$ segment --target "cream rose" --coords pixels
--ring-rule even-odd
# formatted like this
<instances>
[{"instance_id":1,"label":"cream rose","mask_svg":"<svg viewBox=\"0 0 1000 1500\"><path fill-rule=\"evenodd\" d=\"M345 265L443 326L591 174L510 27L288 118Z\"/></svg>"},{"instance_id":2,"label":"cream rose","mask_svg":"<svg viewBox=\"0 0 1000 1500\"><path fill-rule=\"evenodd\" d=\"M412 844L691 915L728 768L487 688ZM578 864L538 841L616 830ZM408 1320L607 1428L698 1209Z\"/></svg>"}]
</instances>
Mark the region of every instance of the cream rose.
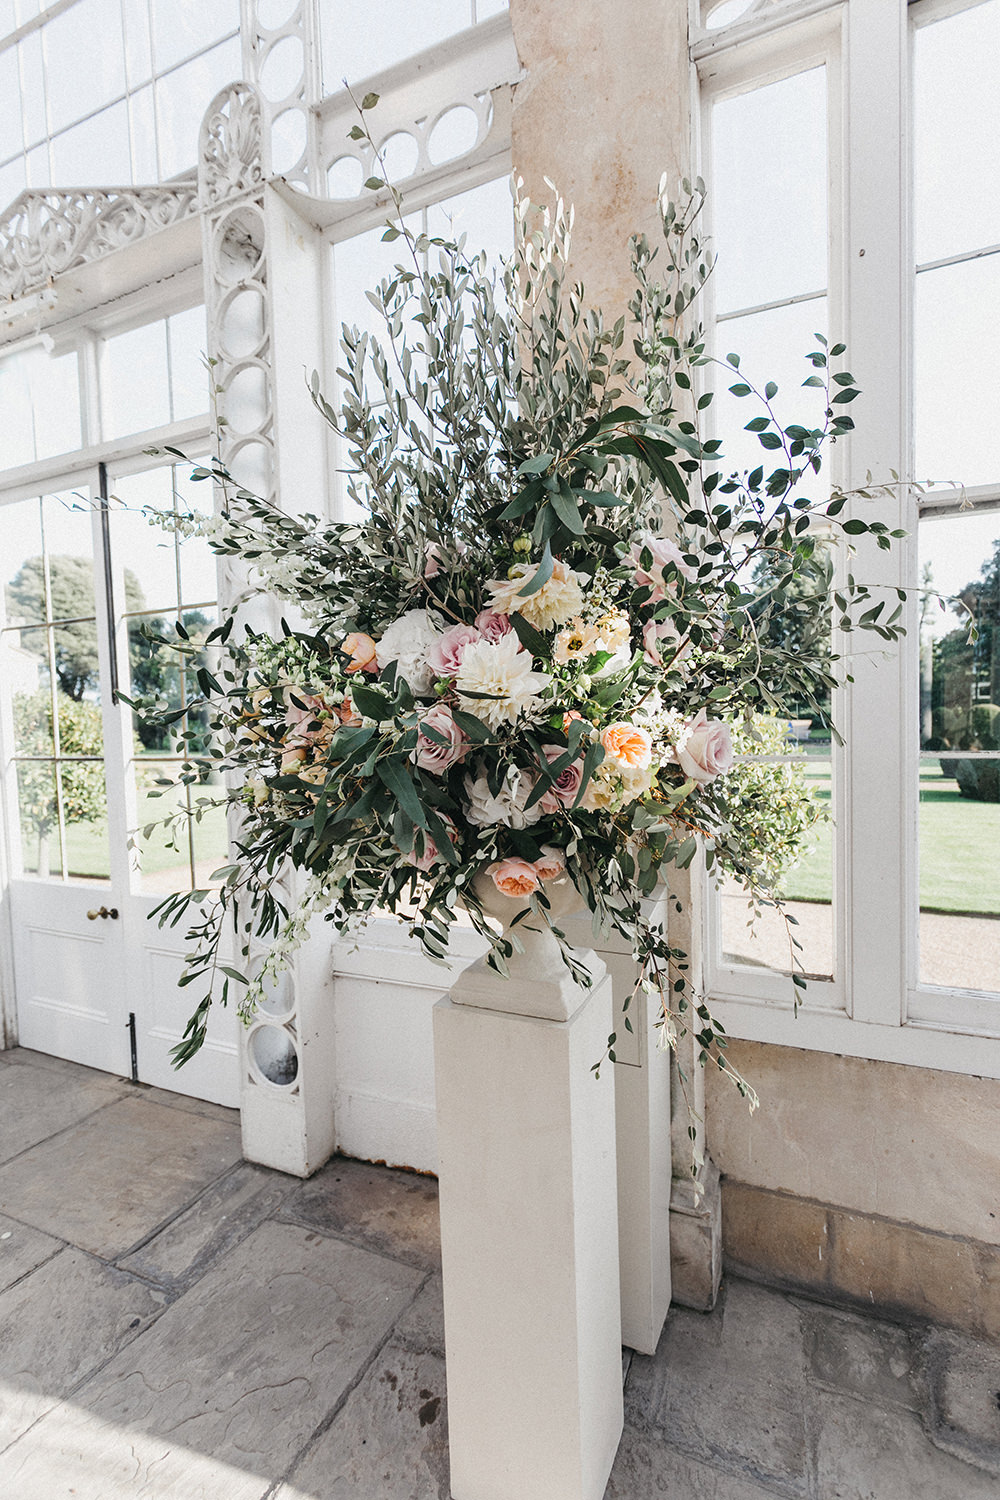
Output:
<instances>
[{"instance_id":1,"label":"cream rose","mask_svg":"<svg viewBox=\"0 0 1000 1500\"><path fill-rule=\"evenodd\" d=\"M576 572L560 561L555 561L550 579L540 588L525 597L519 591L536 575L538 564L533 562L516 564L512 567L508 579L487 581L486 586L492 596L491 607L493 612L503 614L520 613L535 629L546 630L566 623L581 612L584 602L581 583L586 582L586 575Z\"/></svg>"}]
</instances>

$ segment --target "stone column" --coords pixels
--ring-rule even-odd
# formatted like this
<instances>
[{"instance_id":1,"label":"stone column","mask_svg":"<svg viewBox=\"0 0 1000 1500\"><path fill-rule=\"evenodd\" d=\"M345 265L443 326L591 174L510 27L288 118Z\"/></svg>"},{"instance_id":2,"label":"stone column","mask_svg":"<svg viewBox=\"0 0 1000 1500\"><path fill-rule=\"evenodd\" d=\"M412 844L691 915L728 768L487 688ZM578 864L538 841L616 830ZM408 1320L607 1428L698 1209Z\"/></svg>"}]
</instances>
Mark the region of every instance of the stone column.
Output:
<instances>
[{"instance_id":1,"label":"stone column","mask_svg":"<svg viewBox=\"0 0 1000 1500\"><path fill-rule=\"evenodd\" d=\"M609 322L624 313L632 287L628 258L629 237L644 230L654 245L661 235L655 195L662 172L671 184L692 173L691 72L688 50L688 8L684 0L625 0L611 7L596 0L510 0L511 21L525 78L515 92L512 126L512 168L535 203L552 199L546 178L575 210L571 273L585 284L585 303L602 307ZM692 1307L712 1307L721 1275L721 1215L717 1174L707 1161L692 1178L688 1124L694 1119L699 1154L704 1148L704 1078L689 1037L681 1041L673 1067L674 1161L670 1213L674 1300ZM697 906L700 876L678 872L670 882L685 911L671 914L671 938L689 953L694 983L700 974L701 924Z\"/></svg>"},{"instance_id":2,"label":"stone column","mask_svg":"<svg viewBox=\"0 0 1000 1500\"><path fill-rule=\"evenodd\" d=\"M588 990L573 982L549 933L532 934L519 924L527 952L511 961L511 979L502 978L478 960L435 1008L435 1053L452 1500L602 1500L623 1423L613 1069L606 1064L597 1080L590 1068L601 1057L611 1023L611 984L595 954L585 955L594 982ZM508 901L511 917L520 903Z\"/></svg>"}]
</instances>

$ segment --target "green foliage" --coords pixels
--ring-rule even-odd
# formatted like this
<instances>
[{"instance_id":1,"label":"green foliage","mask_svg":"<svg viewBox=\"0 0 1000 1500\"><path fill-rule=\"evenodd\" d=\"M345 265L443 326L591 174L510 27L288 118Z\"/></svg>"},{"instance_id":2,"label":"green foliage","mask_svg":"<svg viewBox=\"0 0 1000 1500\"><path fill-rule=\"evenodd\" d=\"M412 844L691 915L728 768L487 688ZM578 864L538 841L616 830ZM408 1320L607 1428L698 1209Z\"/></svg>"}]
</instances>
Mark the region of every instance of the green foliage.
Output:
<instances>
[{"instance_id":1,"label":"green foliage","mask_svg":"<svg viewBox=\"0 0 1000 1500\"><path fill-rule=\"evenodd\" d=\"M787 721L755 714L749 721L733 724L733 744L738 760L720 786L718 795L725 800L728 811L726 830L717 836L709 857L724 873L734 875L753 889L781 892L787 873L814 844L818 827L830 821L829 811L807 782L803 757L794 763L779 758L794 754L797 748L789 739Z\"/></svg>"},{"instance_id":2,"label":"green foliage","mask_svg":"<svg viewBox=\"0 0 1000 1500\"><path fill-rule=\"evenodd\" d=\"M207 637L224 664L198 676L209 714L208 753L244 778L237 857L211 910L194 921L188 981L206 986L176 1060L198 1050L216 980L216 946L223 922L238 909L244 964L221 984L245 983L244 1014L302 936L314 908L346 932L373 911L401 912L430 957L443 960L458 905L464 905L501 973L518 937L497 937L470 888L474 875L507 859L562 862L599 920L628 937L639 964L639 985L659 996L667 1039L693 1031L701 1056L729 1073L723 1029L687 981L685 955L642 913L642 899L695 857L699 835L766 900L818 814L796 774L768 764L728 773L729 720L752 752L775 738L762 721L793 700L815 715L824 712L837 668L825 635L831 583L814 539L817 526L849 556L853 536L890 546L888 528L851 517L846 494L813 505L803 493L820 470L824 446L850 430L856 385L822 337L808 355L808 384L821 384L828 398L822 427L780 426L771 411L772 385L759 390L743 376L732 390L756 402L751 422L766 460L747 474L727 469L720 444L699 429L709 393L694 397L710 363L692 307L712 265L697 225L705 191L699 182L680 207L662 202L663 246L633 240L635 364L626 357L626 320L609 324L567 280L571 219L561 204L542 212L518 202L518 254L497 279L463 243L411 234L400 218L383 237L402 241L403 260L369 297L385 321L383 340L344 326L338 408L312 379L313 401L347 447L348 489L362 519L350 524L290 515L236 487L218 464L209 468L225 494L224 518L206 533L215 551L254 563L270 590L302 611L277 640L236 631L232 617ZM899 631L899 603L874 597L848 570L833 597L839 624L893 639ZM497 664L504 651L472 625L473 621L506 616L521 648L506 660L523 696L496 676L462 680L469 652ZM767 634L774 611L750 582L759 568L772 601L792 601L813 646L806 654ZM431 646L454 624L473 629L460 669L429 668ZM275 891L288 863L306 874L306 894L290 916ZM188 919L206 895L196 891L162 903L160 921ZM544 883L525 899L535 920L548 920ZM248 965L260 944L269 954L253 978ZM457 758L433 761L456 735ZM566 964L585 983L580 965L563 942ZM573 784L560 800L554 789L567 773ZM160 711L155 722L168 727L180 714ZM619 731L635 759L619 756Z\"/></svg>"}]
</instances>

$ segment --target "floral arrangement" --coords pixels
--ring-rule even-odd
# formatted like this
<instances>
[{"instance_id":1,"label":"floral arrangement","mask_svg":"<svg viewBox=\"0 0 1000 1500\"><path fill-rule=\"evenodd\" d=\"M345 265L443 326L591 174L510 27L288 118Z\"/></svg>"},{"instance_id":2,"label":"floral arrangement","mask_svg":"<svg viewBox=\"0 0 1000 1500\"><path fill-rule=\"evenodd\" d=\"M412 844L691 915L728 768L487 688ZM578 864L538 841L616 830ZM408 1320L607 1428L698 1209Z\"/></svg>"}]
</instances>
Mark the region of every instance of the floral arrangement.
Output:
<instances>
[{"instance_id":1,"label":"floral arrangement","mask_svg":"<svg viewBox=\"0 0 1000 1500\"><path fill-rule=\"evenodd\" d=\"M415 236L394 220L383 238L403 241L400 267L371 295L385 322L383 340L343 328L339 405L331 406L313 377L313 401L342 441L356 522L293 515L236 487L218 463L196 471L223 491L223 512L211 522L190 519L219 554L243 560L287 613L271 635L235 628L235 613L212 636L222 665L196 673L209 710L208 730L182 730L190 780L206 757L237 778L226 798L240 809L234 863L217 873L221 889L173 894L157 908L161 923L195 910L187 981L206 985L174 1060L184 1062L203 1041L208 1005L238 984L246 1016L320 910L343 933L372 913L401 915L430 957L443 960L460 909L490 944L489 960L502 974L518 936L490 925L471 885L481 872L524 903L523 921L548 921L547 883L567 873L598 921L632 942L639 986L659 996L665 1040L693 1030L703 1057L728 1070L723 1030L685 980L685 956L643 912L643 901L705 842L714 866L738 876L760 900L777 900L773 882L816 816L806 795L793 805L761 858L758 820L745 814L761 787L734 758L734 732L752 762L755 716L782 713L785 700L820 708L834 679L831 655L768 644L761 612L778 611L821 536L869 531L889 546L883 527L839 519L846 496L803 493L820 471L822 446L853 426L845 407L858 393L851 375L831 368L844 349L819 339L806 383L825 387L827 412L820 428L781 427L772 413L773 385L757 393L728 356L736 396L758 395L762 414L750 422L769 461L747 474L726 470L720 438L709 434L705 341L690 308L712 265L697 224L705 190L699 182L680 209L662 198L664 278L652 279L656 251L634 239L633 353L627 355L625 319L609 326L566 281L572 215L517 202L518 253L497 278L463 243ZM850 576L837 585L837 618L893 635L897 619ZM218 937L228 915L237 914L244 967L218 965ZM306 877L294 908L279 893L289 863ZM767 599L748 587L755 561L769 558ZM554 926L569 968L587 982L570 946Z\"/></svg>"}]
</instances>

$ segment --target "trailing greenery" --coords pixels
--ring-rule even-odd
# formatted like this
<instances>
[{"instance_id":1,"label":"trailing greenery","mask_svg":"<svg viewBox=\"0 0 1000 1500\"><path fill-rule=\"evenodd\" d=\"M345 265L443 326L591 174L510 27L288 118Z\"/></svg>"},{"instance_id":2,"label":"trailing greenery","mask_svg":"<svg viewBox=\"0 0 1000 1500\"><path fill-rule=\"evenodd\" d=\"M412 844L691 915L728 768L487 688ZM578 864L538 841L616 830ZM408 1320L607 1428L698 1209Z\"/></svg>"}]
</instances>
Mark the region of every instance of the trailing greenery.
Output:
<instances>
[{"instance_id":1,"label":"trailing greenery","mask_svg":"<svg viewBox=\"0 0 1000 1500\"><path fill-rule=\"evenodd\" d=\"M488 923L470 885L481 870L523 904L523 921L547 921L546 881L570 877L602 924L627 936L637 957L637 986L658 997L665 1041L693 1032L701 1058L729 1070L722 1027L686 980L686 958L641 905L674 870L689 866L703 837L718 868L739 876L761 901L775 899L775 881L816 814L809 797L773 767L733 770L732 725L746 750L769 746L760 715L784 715L789 700L820 713L838 669L828 647L806 652L762 631L753 570L766 558L776 604L816 562L816 526L831 543L867 534L888 548L891 534L879 523L843 518L847 495L809 499L827 445L850 430L857 385L840 363L845 349L816 336L805 383L826 391L823 425L781 427L773 412L774 384L756 390L731 353L723 367L735 395L749 398L763 462L747 474L728 469L721 440L707 431L709 358L693 305L713 265L698 225L705 189L698 182L678 206L662 199L663 244L633 239L631 321L607 322L568 281L570 218L561 202L543 211L517 201L517 254L497 278L464 243L412 234L398 217L383 236L400 244L400 265L370 296L385 324L380 340L345 326L338 405L312 380L315 405L342 440L355 522L289 514L235 486L218 463L195 472L224 494L221 517L189 520L221 555L242 559L288 608L276 635L238 628L232 615L208 637L222 665L195 667L209 729L180 729L185 749L238 776L242 827L220 891L174 894L159 907L160 922L192 921L188 974L203 994L175 1059L183 1063L203 1042L208 1005L237 985L246 1017L319 910L342 932L372 913L399 912L430 957L443 961L458 907L465 906L500 972L518 942L516 924L502 937ZM873 597L849 567L808 606L892 639L900 630L898 601ZM216 944L225 921L235 922L241 966L219 967ZM303 895L290 912L279 883L289 864L307 876ZM149 700L139 706L163 725L183 718ZM565 962L584 981L584 972L563 940ZM790 800L764 807L780 781Z\"/></svg>"}]
</instances>

